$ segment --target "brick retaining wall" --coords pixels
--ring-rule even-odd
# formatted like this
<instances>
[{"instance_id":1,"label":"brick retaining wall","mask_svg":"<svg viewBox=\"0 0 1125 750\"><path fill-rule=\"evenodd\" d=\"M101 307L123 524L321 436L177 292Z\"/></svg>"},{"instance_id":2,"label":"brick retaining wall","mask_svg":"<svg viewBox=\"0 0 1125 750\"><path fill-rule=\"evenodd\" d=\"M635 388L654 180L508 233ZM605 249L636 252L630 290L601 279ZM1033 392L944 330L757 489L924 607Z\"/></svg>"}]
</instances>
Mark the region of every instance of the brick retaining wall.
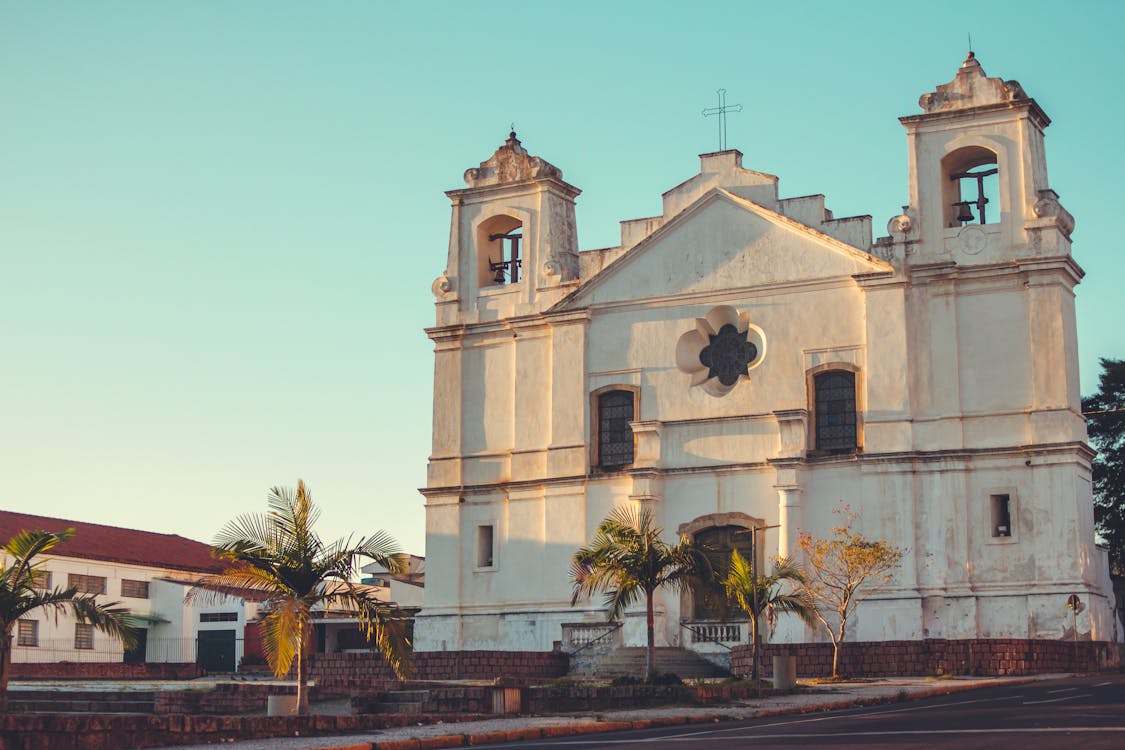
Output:
<instances>
[{"instance_id":1,"label":"brick retaining wall","mask_svg":"<svg viewBox=\"0 0 1125 750\"><path fill-rule=\"evenodd\" d=\"M55 663L15 663L11 665L13 679L105 679L126 680L133 679L186 680L203 676L204 670L196 663L147 663L137 664L85 662L57 662Z\"/></svg>"},{"instance_id":2,"label":"brick retaining wall","mask_svg":"<svg viewBox=\"0 0 1125 750\"><path fill-rule=\"evenodd\" d=\"M189 744L215 744L237 740L261 739L289 736L313 736L352 733L405 726L418 722L418 717L389 715L274 717L227 717L174 715L164 716L87 716L71 714L0 715L0 750L128 750ZM483 718L474 715L456 717L459 721Z\"/></svg>"},{"instance_id":3,"label":"brick retaining wall","mask_svg":"<svg viewBox=\"0 0 1125 750\"><path fill-rule=\"evenodd\" d=\"M705 705L731 702L735 700L744 700L753 694L753 689L747 685L666 685L594 686L567 685L536 687L526 689L526 705L531 713L598 711L677 704Z\"/></svg>"},{"instance_id":4,"label":"brick retaining wall","mask_svg":"<svg viewBox=\"0 0 1125 750\"><path fill-rule=\"evenodd\" d=\"M567 674L568 658L565 653L552 652L459 651L455 652L417 652L413 655L414 670L410 678L418 680L481 679L509 678L523 682L561 677ZM374 653L315 654L311 659L310 677L323 689L360 688L378 690L395 681L395 676L383 656Z\"/></svg>"},{"instance_id":5,"label":"brick retaining wall","mask_svg":"<svg viewBox=\"0 0 1125 750\"><path fill-rule=\"evenodd\" d=\"M272 683L221 683L208 690L176 690L162 691L155 694L154 713L159 715L178 714L229 716L266 711L269 695L296 695L297 686ZM309 686L309 700L317 700L319 696L318 686Z\"/></svg>"},{"instance_id":6,"label":"brick retaining wall","mask_svg":"<svg viewBox=\"0 0 1125 750\"><path fill-rule=\"evenodd\" d=\"M548 686L516 688L520 693L520 713L543 713L595 711L677 704L703 705L725 703L750 697L754 692L749 685L638 685L604 686L561 684ZM494 711L493 692L499 688L475 685L425 686L426 696L421 709L423 714L487 714ZM351 704L357 713L378 712L387 699L385 691L352 697Z\"/></svg>"},{"instance_id":7,"label":"brick retaining wall","mask_svg":"<svg viewBox=\"0 0 1125 750\"><path fill-rule=\"evenodd\" d=\"M1001 639L974 639L958 640L929 639L915 641L858 642L844 644L841 650L839 670L842 675L863 676L922 676L942 674L963 675L1020 675L1057 672L1090 672L1117 666L1121 661L1121 644L1085 641L1076 643L1052 640ZM772 675L772 655L793 655L797 657L797 674L801 677L826 677L831 675L832 647L830 643L800 644L763 644L761 666L764 676ZM732 649L732 673L747 677L751 672L751 649L747 644Z\"/></svg>"}]
</instances>

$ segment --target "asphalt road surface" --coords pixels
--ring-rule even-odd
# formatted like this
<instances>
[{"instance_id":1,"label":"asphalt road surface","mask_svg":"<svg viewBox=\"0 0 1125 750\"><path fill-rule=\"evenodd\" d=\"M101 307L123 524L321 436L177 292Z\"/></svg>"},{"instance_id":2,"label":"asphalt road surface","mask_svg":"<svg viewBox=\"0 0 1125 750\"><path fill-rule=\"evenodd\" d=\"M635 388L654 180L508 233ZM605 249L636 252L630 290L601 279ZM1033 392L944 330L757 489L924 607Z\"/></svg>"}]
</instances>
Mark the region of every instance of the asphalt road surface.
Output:
<instances>
[{"instance_id":1,"label":"asphalt road surface","mask_svg":"<svg viewBox=\"0 0 1125 750\"><path fill-rule=\"evenodd\" d=\"M941 697L873 707L722 723L712 726L692 726L504 744L493 747L571 750L621 750L625 747L664 747L668 750L693 750L705 748L837 748L936 748L964 750L1003 748L1030 750L1042 748L1076 748L1080 750L1122 750L1125 746L1125 674L1103 674L959 693Z\"/></svg>"}]
</instances>

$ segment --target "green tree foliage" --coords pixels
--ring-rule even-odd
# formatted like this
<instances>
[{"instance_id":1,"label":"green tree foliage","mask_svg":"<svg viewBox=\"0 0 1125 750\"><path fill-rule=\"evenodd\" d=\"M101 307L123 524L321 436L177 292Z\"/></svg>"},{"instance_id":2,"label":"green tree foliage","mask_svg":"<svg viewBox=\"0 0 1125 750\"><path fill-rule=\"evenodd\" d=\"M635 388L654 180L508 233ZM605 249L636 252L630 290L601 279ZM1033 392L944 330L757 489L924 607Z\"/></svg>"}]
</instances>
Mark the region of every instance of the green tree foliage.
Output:
<instances>
[{"instance_id":1,"label":"green tree foliage","mask_svg":"<svg viewBox=\"0 0 1125 750\"><path fill-rule=\"evenodd\" d=\"M808 624L816 624L816 606L803 585L808 581L802 568L788 557L774 560L768 575L762 575L735 549L731 554L729 570L722 583L728 598L749 615L751 628L750 638L752 653L752 680L758 685L761 637L761 623L763 616L768 620L771 630L776 627L776 621L779 614L790 613L795 614Z\"/></svg>"},{"instance_id":2,"label":"green tree foliage","mask_svg":"<svg viewBox=\"0 0 1125 750\"><path fill-rule=\"evenodd\" d=\"M357 617L367 639L375 643L400 678L409 671L410 644L406 636L406 621L399 610L376 598L369 588L352 583L360 574L360 566L369 558L393 573L405 572L406 562L395 540L382 530L353 544L351 538L324 543L313 529L319 513L304 482L299 480L296 490L277 487L270 490L267 514L245 514L228 523L215 537L214 551L231 564L224 572L202 578L190 594L190 598L219 596L221 592L241 589L264 593L263 644L268 662L278 679L285 676L296 661L298 686L298 714L308 713L308 683L307 645L313 634L313 610L328 609Z\"/></svg>"},{"instance_id":3,"label":"green tree foliage","mask_svg":"<svg viewBox=\"0 0 1125 750\"><path fill-rule=\"evenodd\" d=\"M599 524L592 542L576 552L572 559L570 574L573 584L572 607L580 598L603 592L609 620L617 619L626 608L643 596L646 608L647 645L646 680L651 681L655 671L655 639L653 595L661 587L678 588L684 586L698 588L712 577L712 568L703 550L683 536L678 544L670 545L662 540L663 529L655 525L652 511L647 508L618 507Z\"/></svg>"},{"instance_id":4,"label":"green tree foliage","mask_svg":"<svg viewBox=\"0 0 1125 750\"><path fill-rule=\"evenodd\" d=\"M1083 399L1082 408L1087 418L1087 430L1090 442L1098 452L1093 464L1094 513L1097 532L1108 547L1111 570L1116 575L1125 575L1125 360L1103 359L1099 360L1102 368L1099 380L1099 388L1096 393Z\"/></svg>"},{"instance_id":5,"label":"green tree foliage","mask_svg":"<svg viewBox=\"0 0 1125 750\"><path fill-rule=\"evenodd\" d=\"M816 538L802 533L798 541L807 561L808 579L804 589L817 606L816 616L828 634L834 648L832 677L837 679L840 649L845 640L847 622L860 602L868 596L873 589L891 580L905 553L904 549L895 547L884 541L871 541L852 529L852 524L858 516L846 504L833 512L843 516L843 523L833 528L831 538Z\"/></svg>"},{"instance_id":6,"label":"green tree foliage","mask_svg":"<svg viewBox=\"0 0 1125 750\"><path fill-rule=\"evenodd\" d=\"M122 641L127 648L136 645L136 633L128 609L117 606L116 602L105 604L98 603L94 594L80 594L76 588L46 590L35 586L42 569L35 559L49 552L74 534L73 528L56 533L24 530L5 544L0 559L0 662L0 713L7 713L8 693L11 662L12 634L18 620L41 610L56 617L60 614L68 613L74 616L78 622L92 625L97 629Z\"/></svg>"}]
</instances>

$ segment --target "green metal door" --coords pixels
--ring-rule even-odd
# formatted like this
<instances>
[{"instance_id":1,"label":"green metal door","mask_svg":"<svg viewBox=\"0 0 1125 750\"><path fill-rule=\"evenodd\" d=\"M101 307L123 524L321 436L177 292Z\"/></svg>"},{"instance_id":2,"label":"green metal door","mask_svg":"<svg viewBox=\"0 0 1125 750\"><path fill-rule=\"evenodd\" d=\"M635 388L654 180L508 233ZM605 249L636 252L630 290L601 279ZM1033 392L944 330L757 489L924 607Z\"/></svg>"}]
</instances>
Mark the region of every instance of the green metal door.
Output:
<instances>
[{"instance_id":1,"label":"green metal door","mask_svg":"<svg viewBox=\"0 0 1125 750\"><path fill-rule=\"evenodd\" d=\"M207 630L198 632L197 641L197 661L207 673L235 672L235 652L236 630Z\"/></svg>"}]
</instances>

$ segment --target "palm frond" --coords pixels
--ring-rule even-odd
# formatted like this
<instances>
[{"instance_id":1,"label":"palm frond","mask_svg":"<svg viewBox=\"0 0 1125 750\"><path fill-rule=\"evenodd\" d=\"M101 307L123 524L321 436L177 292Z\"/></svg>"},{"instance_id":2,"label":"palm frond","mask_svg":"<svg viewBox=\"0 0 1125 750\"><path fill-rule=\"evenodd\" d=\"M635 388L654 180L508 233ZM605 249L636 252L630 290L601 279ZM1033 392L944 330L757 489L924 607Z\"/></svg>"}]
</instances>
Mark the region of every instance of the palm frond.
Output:
<instances>
[{"instance_id":1,"label":"palm frond","mask_svg":"<svg viewBox=\"0 0 1125 750\"><path fill-rule=\"evenodd\" d=\"M406 635L409 619L401 610L375 598L373 593L348 582L336 587L324 597L323 602L326 607L353 614L359 619L360 629L369 642L374 642L400 679L405 679L412 670L410 641Z\"/></svg>"},{"instance_id":2,"label":"palm frond","mask_svg":"<svg viewBox=\"0 0 1125 750\"><path fill-rule=\"evenodd\" d=\"M600 522L590 543L576 551L572 558L569 571L572 584L572 606L580 600L602 592L609 619L615 619L644 595L662 587L676 588L681 587L699 588L713 577L711 566L701 548L683 537L677 545L670 545L662 538L663 529L656 525L653 511L647 507L619 506Z\"/></svg>"},{"instance_id":3,"label":"palm frond","mask_svg":"<svg viewBox=\"0 0 1125 750\"><path fill-rule=\"evenodd\" d=\"M185 593L185 602L190 603L201 601L212 604L230 595L236 595L240 589L264 594L271 598L291 593L282 581L269 569L244 563L236 563L221 573L205 575L196 580L192 587Z\"/></svg>"},{"instance_id":4,"label":"palm frond","mask_svg":"<svg viewBox=\"0 0 1125 750\"><path fill-rule=\"evenodd\" d=\"M279 678L289 672L295 659L301 656L302 641L310 631L313 607L337 608L355 614L374 642L383 650L395 671L406 675L410 647L401 620L387 604L377 601L351 582L358 572L361 561L370 557L394 572L405 570L406 560L392 536L380 531L353 544L351 537L324 544L313 528L320 514L305 483L300 479L295 490L276 486L269 491L266 515L243 515L226 525L216 538L216 551L232 563L224 573L202 577L188 594L190 598L222 596L230 590L245 589L259 592L268 597L262 622L263 647L271 667Z\"/></svg>"},{"instance_id":5,"label":"palm frond","mask_svg":"<svg viewBox=\"0 0 1125 750\"><path fill-rule=\"evenodd\" d=\"M22 530L13 537L4 545L3 549L19 562L27 563L35 557L45 553L58 544L65 541L73 536L75 531L71 528L55 533L39 530Z\"/></svg>"},{"instance_id":6,"label":"palm frond","mask_svg":"<svg viewBox=\"0 0 1125 750\"><path fill-rule=\"evenodd\" d=\"M240 554L264 553L278 546L277 530L272 526L270 517L263 514L242 514L226 524L214 537L213 545L218 553L236 557Z\"/></svg>"},{"instance_id":7,"label":"palm frond","mask_svg":"<svg viewBox=\"0 0 1125 750\"><path fill-rule=\"evenodd\" d=\"M262 620L263 646L267 660L278 679L282 679L289 671L298 653L301 639L307 637L307 631L310 615L300 599L286 599L279 602Z\"/></svg>"},{"instance_id":8,"label":"palm frond","mask_svg":"<svg viewBox=\"0 0 1125 750\"><path fill-rule=\"evenodd\" d=\"M136 621L127 607L119 606L118 602L103 604L98 603L94 595L75 596L67 604L79 622L91 624L98 630L118 639L128 648L136 646L137 642Z\"/></svg>"}]
</instances>

